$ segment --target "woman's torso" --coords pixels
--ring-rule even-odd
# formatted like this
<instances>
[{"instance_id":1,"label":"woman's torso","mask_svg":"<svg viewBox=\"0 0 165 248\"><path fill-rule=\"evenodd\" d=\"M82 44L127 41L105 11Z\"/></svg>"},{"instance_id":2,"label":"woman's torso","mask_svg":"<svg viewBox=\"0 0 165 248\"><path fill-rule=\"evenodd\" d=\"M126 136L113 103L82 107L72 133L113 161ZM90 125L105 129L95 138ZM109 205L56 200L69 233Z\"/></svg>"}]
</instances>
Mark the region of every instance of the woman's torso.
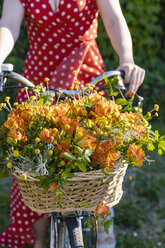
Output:
<instances>
[{"instance_id":1,"label":"woman's torso","mask_svg":"<svg viewBox=\"0 0 165 248\"><path fill-rule=\"evenodd\" d=\"M88 83L90 81L95 77L104 71L104 68L102 59L96 44L97 30L98 24L97 22L98 12L96 4L94 0L60 0L56 14L48 0L19 0L22 2L25 9L25 15L28 29L29 49L25 63L23 75L36 84L43 82L45 77L50 78L50 86L53 88L61 87L62 88L69 88L75 80L80 80L82 84ZM74 70L78 71L76 75L71 72Z\"/></svg>"}]
</instances>

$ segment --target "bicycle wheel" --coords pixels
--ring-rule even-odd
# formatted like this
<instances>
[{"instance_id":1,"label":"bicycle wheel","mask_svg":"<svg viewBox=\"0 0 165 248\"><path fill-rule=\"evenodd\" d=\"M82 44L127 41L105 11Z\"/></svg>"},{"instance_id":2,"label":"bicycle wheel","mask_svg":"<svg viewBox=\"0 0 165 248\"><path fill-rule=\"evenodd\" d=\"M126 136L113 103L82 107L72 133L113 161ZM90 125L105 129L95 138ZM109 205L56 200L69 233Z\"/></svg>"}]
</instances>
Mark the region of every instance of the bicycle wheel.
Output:
<instances>
[{"instance_id":1,"label":"bicycle wheel","mask_svg":"<svg viewBox=\"0 0 165 248\"><path fill-rule=\"evenodd\" d=\"M84 248L83 239L82 230L81 221L79 217L75 215L70 215L70 216L65 218L66 224L68 228L69 237L71 248Z\"/></svg>"}]
</instances>

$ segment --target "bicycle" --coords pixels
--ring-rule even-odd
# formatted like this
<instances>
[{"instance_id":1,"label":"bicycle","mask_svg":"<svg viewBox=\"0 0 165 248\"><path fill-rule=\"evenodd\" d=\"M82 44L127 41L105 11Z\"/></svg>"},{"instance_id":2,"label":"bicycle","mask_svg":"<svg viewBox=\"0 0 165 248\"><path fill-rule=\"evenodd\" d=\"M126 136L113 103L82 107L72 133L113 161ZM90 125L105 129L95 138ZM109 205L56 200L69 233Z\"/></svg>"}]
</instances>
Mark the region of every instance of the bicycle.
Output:
<instances>
[{"instance_id":1,"label":"bicycle","mask_svg":"<svg viewBox=\"0 0 165 248\"><path fill-rule=\"evenodd\" d=\"M58 247L59 248L79 248L84 247L83 241L81 219L83 214L75 212L77 213L71 212L73 213L66 213L65 215L61 215L58 213L52 213L51 216L51 229L50 248ZM34 85L29 80L18 74L14 72L13 71L13 66L9 64L8 65L7 64L1 66L2 71L0 74L0 91L11 88L16 88L25 87L23 86L5 86L5 81L9 78L14 79L22 84L26 86L30 89L33 89ZM119 86L122 90L126 90L122 80L122 77L124 77L123 72L117 71L108 71L101 75L96 78L90 82L90 85L96 85L100 82L104 80L104 74L108 79L116 76L119 78L118 82ZM68 96L72 98L77 95L81 93L82 93L82 90L63 90L63 95ZM49 89L49 92L44 93L46 94L55 93L56 95L60 94L59 90L55 89ZM142 98L137 95L140 102L142 101ZM68 236L69 235L70 243L69 245ZM87 88L83 91L83 93L86 92Z\"/></svg>"}]
</instances>

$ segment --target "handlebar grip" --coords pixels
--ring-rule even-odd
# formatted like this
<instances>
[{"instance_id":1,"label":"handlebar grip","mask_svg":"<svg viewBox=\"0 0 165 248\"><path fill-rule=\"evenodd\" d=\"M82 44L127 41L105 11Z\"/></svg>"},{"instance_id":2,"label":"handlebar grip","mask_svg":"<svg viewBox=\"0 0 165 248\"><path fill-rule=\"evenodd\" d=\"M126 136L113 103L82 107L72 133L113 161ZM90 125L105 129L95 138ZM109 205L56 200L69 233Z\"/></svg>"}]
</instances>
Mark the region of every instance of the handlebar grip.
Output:
<instances>
[{"instance_id":1,"label":"handlebar grip","mask_svg":"<svg viewBox=\"0 0 165 248\"><path fill-rule=\"evenodd\" d=\"M126 78L125 77L125 71L121 70L120 71L122 79Z\"/></svg>"}]
</instances>

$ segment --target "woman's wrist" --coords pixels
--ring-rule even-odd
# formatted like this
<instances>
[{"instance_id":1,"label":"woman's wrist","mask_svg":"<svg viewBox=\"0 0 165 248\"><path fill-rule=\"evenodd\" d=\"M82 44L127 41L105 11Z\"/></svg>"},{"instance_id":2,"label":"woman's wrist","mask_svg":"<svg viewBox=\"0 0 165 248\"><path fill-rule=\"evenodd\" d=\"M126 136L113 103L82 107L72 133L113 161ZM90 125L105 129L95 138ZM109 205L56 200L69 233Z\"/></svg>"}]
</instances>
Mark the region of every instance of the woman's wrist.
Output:
<instances>
[{"instance_id":1,"label":"woman's wrist","mask_svg":"<svg viewBox=\"0 0 165 248\"><path fill-rule=\"evenodd\" d=\"M134 64L135 63L134 60L133 56L122 56L120 57L119 58L119 63L120 65L127 64Z\"/></svg>"}]
</instances>

